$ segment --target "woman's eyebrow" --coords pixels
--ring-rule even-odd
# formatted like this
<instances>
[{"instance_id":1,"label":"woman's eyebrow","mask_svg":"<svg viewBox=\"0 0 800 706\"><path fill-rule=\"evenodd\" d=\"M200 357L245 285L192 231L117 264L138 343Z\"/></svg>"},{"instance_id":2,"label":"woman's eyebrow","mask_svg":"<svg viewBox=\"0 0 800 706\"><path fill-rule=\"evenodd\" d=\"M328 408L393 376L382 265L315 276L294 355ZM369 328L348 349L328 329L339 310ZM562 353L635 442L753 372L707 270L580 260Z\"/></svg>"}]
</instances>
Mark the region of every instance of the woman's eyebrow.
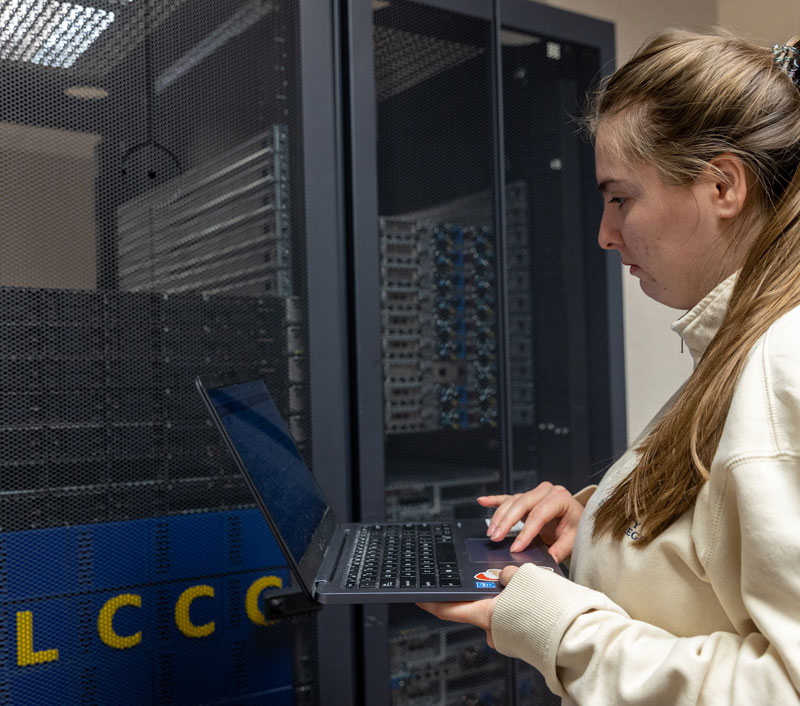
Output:
<instances>
[{"instance_id":1,"label":"woman's eyebrow","mask_svg":"<svg viewBox=\"0 0 800 706\"><path fill-rule=\"evenodd\" d=\"M598 184L598 189L602 192L606 190L609 185L625 183L621 180L617 179L608 179L603 181Z\"/></svg>"}]
</instances>

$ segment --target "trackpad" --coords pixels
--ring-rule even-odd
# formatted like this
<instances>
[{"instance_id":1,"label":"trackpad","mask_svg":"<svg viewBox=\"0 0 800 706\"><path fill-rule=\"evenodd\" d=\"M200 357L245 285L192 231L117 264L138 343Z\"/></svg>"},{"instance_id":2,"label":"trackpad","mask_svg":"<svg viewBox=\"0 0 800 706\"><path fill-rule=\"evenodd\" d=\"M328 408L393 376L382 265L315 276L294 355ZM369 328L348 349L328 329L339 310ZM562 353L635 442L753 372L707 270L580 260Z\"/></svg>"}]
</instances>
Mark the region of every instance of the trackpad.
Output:
<instances>
[{"instance_id":1,"label":"trackpad","mask_svg":"<svg viewBox=\"0 0 800 706\"><path fill-rule=\"evenodd\" d=\"M510 537L498 542L494 542L488 539L476 538L469 538L465 540L469 559L473 562L479 563L507 565L516 563L520 564L529 562L542 563L552 563L544 545L534 540L524 551L511 553L509 548L516 538Z\"/></svg>"}]
</instances>

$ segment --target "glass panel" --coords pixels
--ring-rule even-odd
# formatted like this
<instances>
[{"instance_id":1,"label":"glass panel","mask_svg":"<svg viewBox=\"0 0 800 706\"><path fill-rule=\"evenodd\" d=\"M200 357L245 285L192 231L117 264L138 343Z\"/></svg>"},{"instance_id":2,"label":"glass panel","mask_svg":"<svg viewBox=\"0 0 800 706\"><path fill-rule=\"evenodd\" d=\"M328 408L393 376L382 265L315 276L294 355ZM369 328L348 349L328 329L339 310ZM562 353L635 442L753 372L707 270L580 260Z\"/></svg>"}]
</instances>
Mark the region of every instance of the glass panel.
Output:
<instances>
[{"instance_id":1,"label":"glass panel","mask_svg":"<svg viewBox=\"0 0 800 706\"><path fill-rule=\"evenodd\" d=\"M583 98L599 71L598 50L528 33L506 29L501 32L507 197L506 202L510 367L512 404L513 482L515 492L527 490L542 479L565 485L573 491L588 483L592 456L590 357L607 335L603 330L605 298L601 295L591 303L591 284L604 276L602 256L594 237L599 214L591 148L578 137L574 118L579 115ZM556 705L561 701L548 690L541 674L526 664L516 664L517 704ZM588 333L591 324L598 328L593 339Z\"/></svg>"},{"instance_id":2,"label":"glass panel","mask_svg":"<svg viewBox=\"0 0 800 706\"><path fill-rule=\"evenodd\" d=\"M547 480L571 487L588 483L591 461L594 457L592 427L604 428L605 423L592 404L593 359L603 354L588 332L605 321L605 298L591 293L598 280L604 285L603 253L595 243L601 202L596 192L591 146L579 137L575 120L580 113L585 94L599 74L598 49L504 28L501 34L503 78L507 207L509 325L513 427L514 490L528 489L532 481ZM599 328L594 335L605 339L607 335Z\"/></svg>"},{"instance_id":3,"label":"glass panel","mask_svg":"<svg viewBox=\"0 0 800 706\"><path fill-rule=\"evenodd\" d=\"M378 151L386 458L387 518L397 520L425 517L474 516L476 490L486 491L499 483L500 451L494 213L490 24L409 3L397 3L375 13L375 54L378 103Z\"/></svg>"},{"instance_id":4,"label":"glass panel","mask_svg":"<svg viewBox=\"0 0 800 706\"><path fill-rule=\"evenodd\" d=\"M492 24L409 2L373 3L377 109L384 399L386 514L387 520L448 519L483 515L474 498L499 491L501 483L501 447L494 176ZM444 626L412 606L394 605L388 610L392 704L480 704L481 695L492 694L492 704L507 704L507 662L488 649L483 631L463 626Z\"/></svg>"},{"instance_id":5,"label":"glass panel","mask_svg":"<svg viewBox=\"0 0 800 706\"><path fill-rule=\"evenodd\" d=\"M193 385L195 375L226 370L258 369L309 460L305 245L297 4L246 0L100 0L93 8L52 1L13 0L3 4L0 75L4 99L0 130L0 208L4 215L0 286L0 430L2 449L0 598L5 620L33 626L16 634L30 649L16 663L4 662L0 682L0 704L57 703L171 704L220 703L308 703L316 701L315 620L264 627L260 594L290 581L283 560L207 416Z\"/></svg>"}]
</instances>

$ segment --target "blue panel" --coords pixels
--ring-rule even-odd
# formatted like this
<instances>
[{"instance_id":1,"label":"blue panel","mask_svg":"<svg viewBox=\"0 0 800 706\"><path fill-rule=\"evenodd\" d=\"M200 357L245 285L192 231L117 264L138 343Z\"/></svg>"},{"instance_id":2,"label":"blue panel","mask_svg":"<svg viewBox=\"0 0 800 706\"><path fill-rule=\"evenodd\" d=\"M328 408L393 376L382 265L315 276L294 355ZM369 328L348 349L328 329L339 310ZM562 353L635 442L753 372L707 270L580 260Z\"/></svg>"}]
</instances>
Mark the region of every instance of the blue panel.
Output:
<instances>
[{"instance_id":1,"label":"blue panel","mask_svg":"<svg viewBox=\"0 0 800 706\"><path fill-rule=\"evenodd\" d=\"M154 577L159 581L222 573L224 569L224 517L222 513L206 513L194 515L163 518L151 521L153 527L155 544L153 557L154 563Z\"/></svg>"},{"instance_id":2,"label":"blue panel","mask_svg":"<svg viewBox=\"0 0 800 706\"><path fill-rule=\"evenodd\" d=\"M67 593L75 589L75 575L70 549L69 528L55 528L6 533L7 560L8 599L13 600Z\"/></svg>"},{"instance_id":3,"label":"blue panel","mask_svg":"<svg viewBox=\"0 0 800 706\"><path fill-rule=\"evenodd\" d=\"M269 626L258 626L252 625L248 635L240 640L233 641L225 653L225 672L234 676L234 695L238 696L272 689L283 684L291 685L293 676L292 647L293 636L291 624L285 621Z\"/></svg>"},{"instance_id":4,"label":"blue panel","mask_svg":"<svg viewBox=\"0 0 800 706\"><path fill-rule=\"evenodd\" d=\"M259 510L252 509L228 513L228 570L244 570L275 566L286 566L286 560L278 546L264 518ZM238 528L236 532L230 531L233 527Z\"/></svg>"},{"instance_id":5,"label":"blue panel","mask_svg":"<svg viewBox=\"0 0 800 706\"><path fill-rule=\"evenodd\" d=\"M81 706L92 703L132 706L154 703L184 705L228 703L287 705L294 703L292 684L293 654L291 623L259 626L247 617L246 594L255 581L269 575L289 586L289 570L258 510L246 510L8 533L3 538L7 561L4 567L9 595L0 597L0 614L6 635L0 643L0 702L6 703L6 687L15 706L57 703L61 706ZM29 610L33 616L33 651L58 649L58 659L45 664L17 665L16 613ZM142 606L122 605L113 613L112 630L121 637L142 633L140 643L122 649L103 643L98 630L98 616L106 602L126 593L140 597ZM189 606L189 619L195 627L215 622L214 632L204 637L188 637L176 625L175 606L183 591L201 585L213 586L214 596L197 596ZM259 607L268 598L269 588L258 596Z\"/></svg>"},{"instance_id":6,"label":"blue panel","mask_svg":"<svg viewBox=\"0 0 800 706\"><path fill-rule=\"evenodd\" d=\"M181 644L178 649L153 655L153 678L155 703L168 703L175 706L193 706L217 701L226 697L231 676L224 669L220 643L199 640L195 643Z\"/></svg>"},{"instance_id":7,"label":"blue panel","mask_svg":"<svg viewBox=\"0 0 800 706\"><path fill-rule=\"evenodd\" d=\"M78 537L79 533L88 532L91 538L93 588L98 589L107 589L146 583L152 580L150 564L153 553L150 520L140 520L73 528L74 538Z\"/></svg>"},{"instance_id":8,"label":"blue panel","mask_svg":"<svg viewBox=\"0 0 800 706\"><path fill-rule=\"evenodd\" d=\"M94 701L87 702L117 706L142 706L153 703L152 696L153 690L150 652L144 649L134 649L115 651L109 650L102 661L96 662L92 672L96 696Z\"/></svg>"},{"instance_id":9,"label":"blue panel","mask_svg":"<svg viewBox=\"0 0 800 706\"><path fill-rule=\"evenodd\" d=\"M47 664L37 665L11 674L9 679L10 693L9 703L15 706L40 706L47 705L70 706L88 703L81 698L80 672L77 668L57 662Z\"/></svg>"}]
</instances>

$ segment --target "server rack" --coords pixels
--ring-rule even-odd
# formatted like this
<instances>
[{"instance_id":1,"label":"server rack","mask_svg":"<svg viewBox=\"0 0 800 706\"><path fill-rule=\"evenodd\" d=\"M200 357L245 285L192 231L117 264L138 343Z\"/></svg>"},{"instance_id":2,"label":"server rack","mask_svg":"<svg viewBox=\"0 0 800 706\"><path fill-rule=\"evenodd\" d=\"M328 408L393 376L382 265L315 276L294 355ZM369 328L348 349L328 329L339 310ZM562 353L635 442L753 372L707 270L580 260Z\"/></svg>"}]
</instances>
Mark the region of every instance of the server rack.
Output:
<instances>
[{"instance_id":1,"label":"server rack","mask_svg":"<svg viewBox=\"0 0 800 706\"><path fill-rule=\"evenodd\" d=\"M287 567L193 390L194 375L225 369L256 368L265 376L300 445L342 514L348 513L344 496L348 430L334 421L347 418L344 344L333 345L344 326L344 249L341 222L337 143L336 28L333 10L258 0L185 0L95 3L96 7L17 0L4 3L0 74L4 97L0 129L4 259L0 274L0 434L3 444L0 529L0 703L23 706L55 701L61 704L316 704L328 693L341 704L354 702L353 662L323 647L334 633L345 655L352 653L352 617L349 611L301 612L284 619L268 610L275 590L292 590ZM333 233L313 248L306 247L311 233ZM306 209L306 193L313 193L313 208Z\"/></svg>"},{"instance_id":2,"label":"server rack","mask_svg":"<svg viewBox=\"0 0 800 706\"><path fill-rule=\"evenodd\" d=\"M591 149L577 138L574 122L583 94L609 65L614 45L611 25L525 1L396 0L391 2L349 3L352 162L354 315L359 356L356 368L360 519L369 521L464 517L482 514L474 496L526 489L545 479L579 489L624 446L624 390L619 346L621 313L618 265L595 247L601 204L595 193ZM539 675L488 650L481 630L442 624L411 606L365 607L363 629L366 703L453 705L547 704L553 701ZM360 145L377 145L375 158L362 156Z\"/></svg>"}]
</instances>

